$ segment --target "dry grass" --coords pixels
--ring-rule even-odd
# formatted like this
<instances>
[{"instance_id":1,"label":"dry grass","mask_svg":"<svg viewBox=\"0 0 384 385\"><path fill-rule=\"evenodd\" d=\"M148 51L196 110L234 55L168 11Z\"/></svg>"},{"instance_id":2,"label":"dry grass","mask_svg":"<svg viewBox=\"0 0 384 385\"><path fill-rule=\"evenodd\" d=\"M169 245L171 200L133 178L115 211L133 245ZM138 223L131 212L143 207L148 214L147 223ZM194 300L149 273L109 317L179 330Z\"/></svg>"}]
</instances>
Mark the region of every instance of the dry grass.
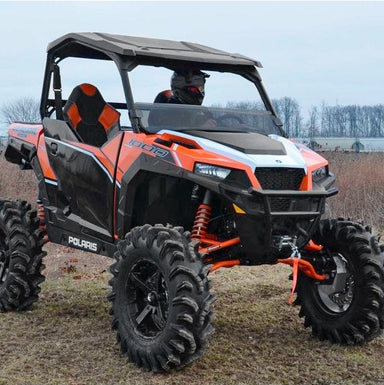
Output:
<instances>
[{"instance_id":1,"label":"dry grass","mask_svg":"<svg viewBox=\"0 0 384 385\"><path fill-rule=\"evenodd\" d=\"M336 185L340 191L338 195L329 199L333 217L344 217L362 221L367 224L373 225L377 229L383 233L384 229L384 153L354 153L326 152L321 154L330 162L330 170L336 175ZM24 199L34 204L37 196L37 184L35 176L32 170L21 171L17 165L11 164L5 161L2 154L0 157L0 197L8 199Z\"/></svg>"},{"instance_id":2,"label":"dry grass","mask_svg":"<svg viewBox=\"0 0 384 385\"><path fill-rule=\"evenodd\" d=\"M35 204L38 192L37 180L33 171L31 170L21 170L18 165L7 162L4 158L4 154L1 152L0 159L0 197L3 199L17 199L26 200L32 204Z\"/></svg>"},{"instance_id":3,"label":"dry grass","mask_svg":"<svg viewBox=\"0 0 384 385\"><path fill-rule=\"evenodd\" d=\"M224 384L375 384L384 383L384 372L382 362L384 343L383 337L365 346L359 347L341 347L318 341L310 336L310 331L303 328L302 321L298 316L298 309L286 305L291 283L287 278L290 271L287 266L268 266L221 270L212 275L214 291L218 299L215 309L215 321L216 331L204 357L183 371L165 375L155 375L141 371L131 364L119 353L114 336L110 329L109 305L105 299L109 289L107 283L109 275L106 271L110 259L49 244L46 274L48 279L44 285L40 300L31 312L0 314L0 350L3 354L0 363L0 384L69 384L73 385L98 384Z\"/></svg>"},{"instance_id":4,"label":"dry grass","mask_svg":"<svg viewBox=\"0 0 384 385\"><path fill-rule=\"evenodd\" d=\"M33 310L25 313L0 314L0 349L2 356L0 363L0 384L68 384L72 385L99 384L138 384L142 385L173 384L285 384L377 384L384 383L382 356L384 349L384 337L380 338L365 346L343 347L316 340L310 336L310 331L303 328L302 321L298 316L298 309L287 305L290 283L287 279L290 270L285 266L265 266L256 268L237 268L219 271L212 275L214 290L218 299L215 309L215 321L216 331L203 358L183 370L169 374L151 374L138 369L121 356L110 328L109 305L106 300L108 274L104 273L90 279L73 280L73 273L54 280L49 279L44 285L40 300ZM79 255L79 265L86 255Z\"/></svg>"},{"instance_id":5,"label":"dry grass","mask_svg":"<svg viewBox=\"0 0 384 385\"><path fill-rule=\"evenodd\" d=\"M336 185L340 191L338 195L329 199L332 210L332 214L335 218L339 216L363 221L367 224L373 225L379 231L384 232L384 153L341 153L335 152L322 154L330 162L330 170L336 175Z\"/></svg>"},{"instance_id":6,"label":"dry grass","mask_svg":"<svg viewBox=\"0 0 384 385\"><path fill-rule=\"evenodd\" d=\"M384 336L364 346L342 347L311 338L310 330L304 328L298 314L298 309L287 305L291 282L287 278L290 271L287 266L269 266L220 270L212 275L214 291L218 299L215 308L215 333L203 358L181 371L163 375L146 373L129 363L125 357L120 355L114 334L110 330L109 304L106 300L109 275L106 271L111 260L49 244L46 270L47 280L43 286L40 301L29 312L0 314L0 385L45 384L49 385L122 384L154 385L163 384L283 384L384 384L383 354L384 350ZM381 163L384 159L384 154L355 155L351 154L325 154L331 162L331 169L336 175L341 193L331 201L334 215L361 218L380 229L384 228L381 214L384 204L381 189L384 179ZM17 167L0 160L0 196L25 199L33 202L36 196L36 186L32 172L19 172Z\"/></svg>"}]
</instances>

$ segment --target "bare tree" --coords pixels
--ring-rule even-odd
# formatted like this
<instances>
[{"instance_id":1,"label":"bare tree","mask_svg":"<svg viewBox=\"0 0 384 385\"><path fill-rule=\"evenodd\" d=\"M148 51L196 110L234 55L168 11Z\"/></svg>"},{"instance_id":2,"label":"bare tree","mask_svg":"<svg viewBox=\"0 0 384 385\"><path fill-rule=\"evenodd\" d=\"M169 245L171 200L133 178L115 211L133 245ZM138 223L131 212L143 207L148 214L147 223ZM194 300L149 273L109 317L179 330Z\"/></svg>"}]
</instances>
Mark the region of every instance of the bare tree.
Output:
<instances>
[{"instance_id":1,"label":"bare tree","mask_svg":"<svg viewBox=\"0 0 384 385\"><path fill-rule=\"evenodd\" d=\"M277 99L273 99L272 102L276 110L277 114L282 121L285 132L290 136L297 137L302 135L302 119L300 111L300 107L298 103L295 99L288 97L284 97Z\"/></svg>"},{"instance_id":2,"label":"bare tree","mask_svg":"<svg viewBox=\"0 0 384 385\"><path fill-rule=\"evenodd\" d=\"M17 121L21 122L30 123L37 123L41 122L41 119L39 109L39 102L32 98L25 97L17 100L16 101L3 104L0 109L0 113L2 117L2 121L5 123L10 124Z\"/></svg>"},{"instance_id":3,"label":"bare tree","mask_svg":"<svg viewBox=\"0 0 384 385\"><path fill-rule=\"evenodd\" d=\"M309 116L307 124L307 131L309 138L312 138L319 135L319 129L320 131L319 122L319 112L317 107L313 106L309 111Z\"/></svg>"},{"instance_id":4,"label":"bare tree","mask_svg":"<svg viewBox=\"0 0 384 385\"><path fill-rule=\"evenodd\" d=\"M321 135L326 136L355 137L382 137L384 134L384 105L366 106L349 105L345 106L335 105L337 106L329 106L323 103L321 107Z\"/></svg>"}]
</instances>

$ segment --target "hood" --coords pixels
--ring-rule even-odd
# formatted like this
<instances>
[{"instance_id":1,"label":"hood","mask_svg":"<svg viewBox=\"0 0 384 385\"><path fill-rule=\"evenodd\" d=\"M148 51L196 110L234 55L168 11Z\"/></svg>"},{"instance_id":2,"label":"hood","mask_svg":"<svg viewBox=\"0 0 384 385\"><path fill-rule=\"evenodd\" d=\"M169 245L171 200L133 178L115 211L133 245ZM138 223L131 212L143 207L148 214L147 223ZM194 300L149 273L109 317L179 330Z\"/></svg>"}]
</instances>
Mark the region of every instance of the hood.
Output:
<instances>
[{"instance_id":1,"label":"hood","mask_svg":"<svg viewBox=\"0 0 384 385\"><path fill-rule=\"evenodd\" d=\"M244 133L222 132L203 131L198 130L194 131L188 131L188 134L198 137L204 138L233 148L246 154L280 155L286 155L287 153L283 143L261 134L255 133Z\"/></svg>"},{"instance_id":2,"label":"hood","mask_svg":"<svg viewBox=\"0 0 384 385\"><path fill-rule=\"evenodd\" d=\"M167 130L162 130L157 134L169 134L183 138L196 142L205 150L215 153L220 157L224 157L232 159L247 165L255 172L258 167L291 168L302 168L306 174L308 166L306 160L307 156L303 156L302 151L291 141L283 137L276 135L265 135L253 133L218 132L197 130L185 132L179 132Z\"/></svg>"}]
</instances>

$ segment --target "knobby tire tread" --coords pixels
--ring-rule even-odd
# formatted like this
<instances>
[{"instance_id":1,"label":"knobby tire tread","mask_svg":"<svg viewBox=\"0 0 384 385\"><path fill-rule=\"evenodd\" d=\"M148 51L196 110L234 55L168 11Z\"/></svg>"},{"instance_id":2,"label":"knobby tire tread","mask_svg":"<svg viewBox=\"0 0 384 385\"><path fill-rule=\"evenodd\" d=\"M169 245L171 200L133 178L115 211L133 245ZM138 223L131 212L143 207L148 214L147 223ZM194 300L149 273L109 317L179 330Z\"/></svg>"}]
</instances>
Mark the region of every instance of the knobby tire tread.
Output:
<instances>
[{"instance_id":1,"label":"knobby tire tread","mask_svg":"<svg viewBox=\"0 0 384 385\"><path fill-rule=\"evenodd\" d=\"M183 228L159 225L152 226L145 225L132 229L118 246L118 250L115 254L116 262L111 266L110 270L113 276L110 282L112 290L108 297L112 304L112 329L116 330L122 353L126 354L130 360L140 367L155 372L179 369L202 356L204 348L208 345L208 338L213 331L212 320L212 306L214 302L214 296L209 292L210 286L207 276L209 271L203 263L198 253L197 245L188 241L183 232ZM124 275L128 273L127 268L130 257L139 250L144 250L147 254L152 256L166 273L171 296L169 303L169 312L165 327L154 343L144 343L142 338L135 333L124 317L119 295L120 286L124 280Z\"/></svg>"},{"instance_id":2,"label":"knobby tire tread","mask_svg":"<svg viewBox=\"0 0 384 385\"><path fill-rule=\"evenodd\" d=\"M384 290L383 247L379 245L377 237L371 235L370 228L357 223L339 218L322 220L319 225L318 231L314 234L313 239L315 243L323 245L328 250L348 256L348 261L353 267L356 286L353 299L349 308L341 314L337 313L332 314L323 311L314 293L316 282L300 273L298 284L296 304L301 306L299 316L304 318L304 327L312 327L312 335L322 340L328 340L333 343L344 344L361 344L372 340L380 335L384 326Z\"/></svg>"},{"instance_id":3,"label":"knobby tire tread","mask_svg":"<svg viewBox=\"0 0 384 385\"><path fill-rule=\"evenodd\" d=\"M41 289L40 285L46 279L42 274L42 270L44 269L43 258L46 254L42 249L44 242L44 230L39 227L40 222L36 210L32 210L30 205L25 201L2 201L0 207L0 226L2 241L3 252L9 253L9 270L5 277L4 281L0 283L0 311L21 311L30 309L34 302L38 301L38 296Z\"/></svg>"}]
</instances>

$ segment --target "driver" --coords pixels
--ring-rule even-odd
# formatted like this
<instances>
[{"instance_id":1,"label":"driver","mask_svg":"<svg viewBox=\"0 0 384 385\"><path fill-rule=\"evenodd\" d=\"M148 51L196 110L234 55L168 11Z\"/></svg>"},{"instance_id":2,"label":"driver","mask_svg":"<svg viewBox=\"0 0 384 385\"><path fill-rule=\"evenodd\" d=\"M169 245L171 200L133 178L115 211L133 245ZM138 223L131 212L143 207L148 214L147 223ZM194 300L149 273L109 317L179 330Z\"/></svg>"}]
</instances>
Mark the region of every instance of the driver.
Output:
<instances>
[{"instance_id":1,"label":"driver","mask_svg":"<svg viewBox=\"0 0 384 385\"><path fill-rule=\"evenodd\" d=\"M200 71L184 71L174 72L171 78L171 90L164 91L158 94L153 103L167 103L180 104L201 105L205 95L205 84L206 80L210 75Z\"/></svg>"},{"instance_id":2,"label":"driver","mask_svg":"<svg viewBox=\"0 0 384 385\"><path fill-rule=\"evenodd\" d=\"M171 90L162 91L155 98L154 103L182 104L199 106L202 104L205 94L205 84L206 80L210 75L198 70L188 70L184 71L175 71L170 80ZM168 126L177 127L175 126L185 127L199 125L207 121L207 117L201 112L187 108L183 109L171 110L168 111L164 109L152 110L149 116L148 122L150 126Z\"/></svg>"}]
</instances>

